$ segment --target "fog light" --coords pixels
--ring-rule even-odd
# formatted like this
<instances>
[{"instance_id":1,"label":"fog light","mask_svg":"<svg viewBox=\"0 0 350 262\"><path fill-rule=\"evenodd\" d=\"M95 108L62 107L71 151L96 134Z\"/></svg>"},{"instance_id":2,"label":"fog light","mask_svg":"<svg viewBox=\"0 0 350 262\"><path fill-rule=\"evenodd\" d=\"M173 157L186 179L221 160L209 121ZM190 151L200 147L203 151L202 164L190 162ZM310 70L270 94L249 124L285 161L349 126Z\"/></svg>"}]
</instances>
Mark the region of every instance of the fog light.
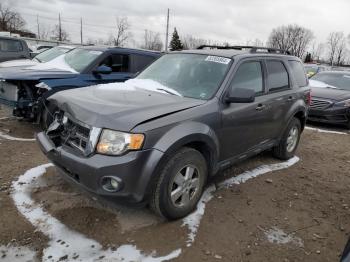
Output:
<instances>
[{"instance_id":1,"label":"fog light","mask_svg":"<svg viewBox=\"0 0 350 262\"><path fill-rule=\"evenodd\" d=\"M120 189L120 180L117 179L119 178L111 177L103 177L102 180L102 185L103 189L109 192L114 192Z\"/></svg>"},{"instance_id":2,"label":"fog light","mask_svg":"<svg viewBox=\"0 0 350 262\"><path fill-rule=\"evenodd\" d=\"M119 185L119 182L116 180L112 178L111 177L110 182L111 186L115 189L118 189Z\"/></svg>"}]
</instances>

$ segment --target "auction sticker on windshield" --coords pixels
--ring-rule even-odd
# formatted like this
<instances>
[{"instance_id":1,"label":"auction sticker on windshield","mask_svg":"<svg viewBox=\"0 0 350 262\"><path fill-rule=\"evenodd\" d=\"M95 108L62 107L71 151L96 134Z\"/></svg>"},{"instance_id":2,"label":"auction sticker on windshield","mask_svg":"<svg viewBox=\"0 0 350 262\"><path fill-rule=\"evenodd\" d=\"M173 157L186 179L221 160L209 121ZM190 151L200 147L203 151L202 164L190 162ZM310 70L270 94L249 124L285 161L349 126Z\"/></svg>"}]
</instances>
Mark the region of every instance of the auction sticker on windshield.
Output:
<instances>
[{"instance_id":1,"label":"auction sticker on windshield","mask_svg":"<svg viewBox=\"0 0 350 262\"><path fill-rule=\"evenodd\" d=\"M216 63L229 64L229 63L231 60L231 59L223 57L213 56L208 56L205 60L205 61L216 62Z\"/></svg>"}]
</instances>

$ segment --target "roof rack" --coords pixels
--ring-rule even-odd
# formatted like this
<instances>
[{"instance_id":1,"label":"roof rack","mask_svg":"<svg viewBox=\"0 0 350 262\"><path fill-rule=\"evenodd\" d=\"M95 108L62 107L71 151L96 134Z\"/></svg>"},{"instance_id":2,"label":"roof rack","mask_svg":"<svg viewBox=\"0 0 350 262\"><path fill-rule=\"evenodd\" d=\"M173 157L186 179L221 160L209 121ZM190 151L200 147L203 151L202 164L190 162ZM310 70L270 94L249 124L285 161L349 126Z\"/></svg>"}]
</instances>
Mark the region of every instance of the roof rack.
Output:
<instances>
[{"instance_id":1,"label":"roof rack","mask_svg":"<svg viewBox=\"0 0 350 262\"><path fill-rule=\"evenodd\" d=\"M270 53L285 54L290 55L290 52L286 50L274 48L266 47L248 46L226 46L208 45L202 45L197 48L198 49L202 49L206 48L213 49L231 49L240 50L249 49L250 51L250 53L259 53L257 52L266 53Z\"/></svg>"}]
</instances>

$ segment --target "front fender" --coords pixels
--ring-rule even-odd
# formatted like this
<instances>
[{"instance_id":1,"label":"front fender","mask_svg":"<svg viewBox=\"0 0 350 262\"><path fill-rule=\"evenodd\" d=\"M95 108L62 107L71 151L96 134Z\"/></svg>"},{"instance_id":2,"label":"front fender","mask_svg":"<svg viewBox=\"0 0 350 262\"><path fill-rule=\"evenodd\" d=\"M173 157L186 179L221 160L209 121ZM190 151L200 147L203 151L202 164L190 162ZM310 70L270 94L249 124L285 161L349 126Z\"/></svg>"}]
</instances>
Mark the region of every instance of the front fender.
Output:
<instances>
[{"instance_id":1,"label":"front fender","mask_svg":"<svg viewBox=\"0 0 350 262\"><path fill-rule=\"evenodd\" d=\"M202 123L198 122L188 121L175 126L169 130L154 144L154 148L163 152L168 156L172 154L182 147L186 145L196 143L201 145L205 145L206 149L210 151L210 167L214 169L218 159L219 153L219 142L217 137L215 133L211 127Z\"/></svg>"}]
</instances>

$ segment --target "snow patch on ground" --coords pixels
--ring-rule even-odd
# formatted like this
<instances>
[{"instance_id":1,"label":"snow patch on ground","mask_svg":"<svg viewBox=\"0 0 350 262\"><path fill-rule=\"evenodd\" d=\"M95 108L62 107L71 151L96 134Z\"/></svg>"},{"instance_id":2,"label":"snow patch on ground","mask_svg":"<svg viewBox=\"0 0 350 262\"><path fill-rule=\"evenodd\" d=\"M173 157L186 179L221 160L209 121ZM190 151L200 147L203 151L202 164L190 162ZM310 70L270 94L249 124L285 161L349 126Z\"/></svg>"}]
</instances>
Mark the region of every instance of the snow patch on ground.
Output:
<instances>
[{"instance_id":1,"label":"snow patch on ground","mask_svg":"<svg viewBox=\"0 0 350 262\"><path fill-rule=\"evenodd\" d=\"M219 184L219 188L228 187L229 187L235 184L239 184L244 183L250 179L251 179L269 172L277 171L283 169L289 168L291 166L295 164L300 160L299 158L295 156L287 161L279 163L267 165L263 165L254 169L250 171L247 171L235 177L230 178L224 181Z\"/></svg>"},{"instance_id":2,"label":"snow patch on ground","mask_svg":"<svg viewBox=\"0 0 350 262\"><path fill-rule=\"evenodd\" d=\"M21 142L35 141L35 139L19 138L11 136L0 131L0 138L1 138L14 141L23 141Z\"/></svg>"},{"instance_id":3,"label":"snow patch on ground","mask_svg":"<svg viewBox=\"0 0 350 262\"><path fill-rule=\"evenodd\" d=\"M218 189L231 187L232 185L244 183L251 179L266 173L288 168L293 165L297 163L300 159L295 156L287 161L279 163L267 165L263 165L252 170L243 173L235 177L230 178L218 184ZM191 214L183 219L183 226L187 226L189 231L188 235L187 246L191 246L195 239L202 217L203 217L206 205L213 197L213 193L217 190L216 189L215 185L212 185L207 188L197 206L197 209Z\"/></svg>"},{"instance_id":4,"label":"snow patch on ground","mask_svg":"<svg viewBox=\"0 0 350 262\"><path fill-rule=\"evenodd\" d=\"M12 246L10 245L6 246L0 245L0 261L5 262L31 262L36 260L36 252L26 247L22 247Z\"/></svg>"},{"instance_id":5,"label":"snow patch on ground","mask_svg":"<svg viewBox=\"0 0 350 262\"><path fill-rule=\"evenodd\" d=\"M69 261L95 261L102 257L107 261L133 261L156 262L166 261L178 257L181 253L181 249L177 249L166 256L160 257L155 257L155 252L149 255L145 255L133 245L124 245L115 250L103 250L101 245L98 242L68 228L58 220L43 210L42 207L31 199L31 193L33 188L40 186L37 178L44 174L48 168L54 165L46 164L30 169L15 182L13 182L13 189L12 197L20 213L24 216L39 230L50 238L48 245L43 251L43 261L56 261L60 260Z\"/></svg>"},{"instance_id":6,"label":"snow patch on ground","mask_svg":"<svg viewBox=\"0 0 350 262\"><path fill-rule=\"evenodd\" d=\"M315 128L307 126L308 127L305 127L306 130L317 131L315 132L323 133L338 134L342 135L346 135L349 133L343 132L335 131L324 129Z\"/></svg>"},{"instance_id":7,"label":"snow patch on ground","mask_svg":"<svg viewBox=\"0 0 350 262\"><path fill-rule=\"evenodd\" d=\"M286 233L282 230L276 227L272 227L271 229L265 231L264 233L267 239L270 243L281 244L288 244L290 243L295 245L299 247L303 247L305 245L304 244L301 238L297 237L296 237L294 233L288 234Z\"/></svg>"},{"instance_id":8,"label":"snow patch on ground","mask_svg":"<svg viewBox=\"0 0 350 262\"><path fill-rule=\"evenodd\" d=\"M202 196L200 201L198 202L196 211L184 218L183 219L183 226L187 226L189 231L188 235L187 246L187 247L191 246L194 241L203 215L204 215L206 204L213 198L213 194L216 190L216 189L215 185L210 185L204 192Z\"/></svg>"}]
</instances>

